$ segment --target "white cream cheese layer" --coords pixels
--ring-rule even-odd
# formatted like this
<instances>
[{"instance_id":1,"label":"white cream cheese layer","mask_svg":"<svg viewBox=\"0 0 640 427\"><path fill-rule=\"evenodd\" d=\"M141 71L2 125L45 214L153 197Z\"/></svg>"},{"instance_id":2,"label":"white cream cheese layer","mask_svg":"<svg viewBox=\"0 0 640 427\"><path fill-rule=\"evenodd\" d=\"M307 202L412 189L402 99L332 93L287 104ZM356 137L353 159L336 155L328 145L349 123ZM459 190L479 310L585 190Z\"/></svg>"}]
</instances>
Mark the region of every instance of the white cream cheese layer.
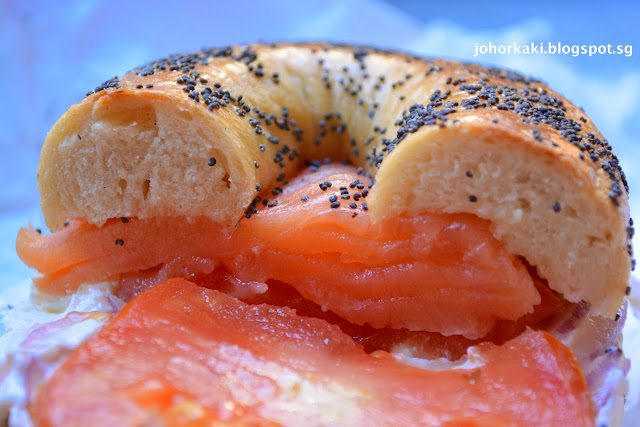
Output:
<instances>
[{"instance_id":1,"label":"white cream cheese layer","mask_svg":"<svg viewBox=\"0 0 640 427\"><path fill-rule=\"evenodd\" d=\"M11 295L12 303L3 305L1 313L0 332L5 332L0 338L0 425L17 426L31 426L31 421L28 412L28 406L39 385L52 374L76 347L98 329L118 311L124 303L113 295L114 283L106 282L96 285L84 285L78 289L77 293L67 297L53 299L40 296L36 294L29 295L29 284L15 290L16 295Z\"/></svg>"}]
</instances>

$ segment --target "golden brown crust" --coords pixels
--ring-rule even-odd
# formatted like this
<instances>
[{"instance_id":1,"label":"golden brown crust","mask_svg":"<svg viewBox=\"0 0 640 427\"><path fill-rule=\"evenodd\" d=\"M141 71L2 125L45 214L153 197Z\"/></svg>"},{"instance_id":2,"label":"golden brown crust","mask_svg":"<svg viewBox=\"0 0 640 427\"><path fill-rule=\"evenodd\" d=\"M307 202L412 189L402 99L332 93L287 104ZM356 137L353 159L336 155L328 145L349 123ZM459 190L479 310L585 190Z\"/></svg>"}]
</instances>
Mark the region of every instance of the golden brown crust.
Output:
<instances>
[{"instance_id":1,"label":"golden brown crust","mask_svg":"<svg viewBox=\"0 0 640 427\"><path fill-rule=\"evenodd\" d=\"M512 72L446 60L420 58L368 48L311 43L303 44L282 43L227 47L158 60L103 84L67 113L54 127L45 141L39 173L43 212L51 230L60 228L67 217L83 217L98 225L116 216L207 215L222 223L233 224L244 214L251 216L252 201L286 182L306 162L324 158L347 159L378 179L367 202L374 218L433 210L469 212L492 221L495 234L513 251L535 265L551 286L571 300L589 300L596 313L614 315L627 287L630 265L628 196L624 176L608 143L585 114L544 84Z\"/></svg>"}]
</instances>

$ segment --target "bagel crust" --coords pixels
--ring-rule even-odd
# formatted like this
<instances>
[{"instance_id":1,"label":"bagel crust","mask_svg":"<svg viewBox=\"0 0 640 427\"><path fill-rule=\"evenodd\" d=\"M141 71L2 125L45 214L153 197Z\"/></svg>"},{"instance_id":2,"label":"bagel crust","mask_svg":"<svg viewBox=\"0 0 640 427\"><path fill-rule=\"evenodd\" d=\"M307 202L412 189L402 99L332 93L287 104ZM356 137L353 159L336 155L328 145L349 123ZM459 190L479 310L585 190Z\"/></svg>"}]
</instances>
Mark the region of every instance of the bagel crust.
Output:
<instances>
[{"instance_id":1,"label":"bagel crust","mask_svg":"<svg viewBox=\"0 0 640 427\"><path fill-rule=\"evenodd\" d=\"M83 218L98 226L113 217L205 216L232 227L243 215L250 217L257 197L285 184L307 162L328 158L350 162L375 179L367 203L373 219L433 212L467 212L491 221L494 234L513 253L524 257L552 287L570 301L589 301L594 313L614 317L627 289L632 261L630 240L633 231L628 208L628 190L624 174L610 146L584 112L541 82L513 72L443 59L429 59L369 48L317 43L284 43L235 46L176 55L150 63L102 84L66 113L50 131L43 146L38 178L42 209L49 229L60 230L67 218Z\"/></svg>"}]
</instances>

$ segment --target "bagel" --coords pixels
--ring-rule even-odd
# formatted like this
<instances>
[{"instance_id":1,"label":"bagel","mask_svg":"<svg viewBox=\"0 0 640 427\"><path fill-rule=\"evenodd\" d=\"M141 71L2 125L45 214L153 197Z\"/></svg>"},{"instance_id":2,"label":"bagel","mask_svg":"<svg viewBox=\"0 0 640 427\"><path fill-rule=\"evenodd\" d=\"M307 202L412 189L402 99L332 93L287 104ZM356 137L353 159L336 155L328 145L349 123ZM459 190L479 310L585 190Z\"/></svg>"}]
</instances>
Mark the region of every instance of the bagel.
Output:
<instances>
[{"instance_id":1,"label":"bagel","mask_svg":"<svg viewBox=\"0 0 640 427\"><path fill-rule=\"evenodd\" d=\"M319 423L365 424L364 420L401 420L405 424L465 421L499 423L546 419L553 424L616 424L622 417L628 363L620 348L632 255L627 182L612 149L585 114L543 83L513 72L443 59L426 59L374 48L318 43L233 46L177 55L149 63L100 85L56 122L43 145L38 177L42 208L51 235L30 227L19 230L16 247L20 259L38 271L24 315L27 326L1 338L0 368L20 386L0 393L0 418L17 419L64 423L108 413L118 425L133 419L175 423L187 420L297 423L308 414Z\"/></svg>"},{"instance_id":2,"label":"bagel","mask_svg":"<svg viewBox=\"0 0 640 427\"><path fill-rule=\"evenodd\" d=\"M490 221L493 234L512 253L524 258L552 288L571 302L587 301L595 315L614 317L627 290L632 262L632 222L629 215L627 182L612 148L585 113L540 81L509 71L445 59L428 59L371 48L319 43L283 43L234 46L176 55L155 61L101 84L57 121L44 142L38 174L42 210L48 227L53 231L61 229L68 218L80 218L100 227L112 218L127 217L148 218L205 216L220 224L232 226L251 212L253 199L290 180L310 160L327 158L351 162L374 180L367 204L373 221L428 212L469 213Z\"/></svg>"}]
</instances>

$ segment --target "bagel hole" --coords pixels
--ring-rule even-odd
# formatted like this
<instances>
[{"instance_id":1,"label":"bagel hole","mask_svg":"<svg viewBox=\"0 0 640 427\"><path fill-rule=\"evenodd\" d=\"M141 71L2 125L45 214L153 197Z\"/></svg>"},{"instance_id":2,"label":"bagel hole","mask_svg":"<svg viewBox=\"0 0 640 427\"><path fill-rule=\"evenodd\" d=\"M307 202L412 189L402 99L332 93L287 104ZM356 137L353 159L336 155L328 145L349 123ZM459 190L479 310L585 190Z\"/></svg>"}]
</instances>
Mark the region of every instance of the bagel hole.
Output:
<instances>
[{"instance_id":1,"label":"bagel hole","mask_svg":"<svg viewBox=\"0 0 640 427\"><path fill-rule=\"evenodd\" d=\"M148 197L150 186L150 179L148 178L143 182L142 189L143 197L145 201L149 198Z\"/></svg>"},{"instance_id":2,"label":"bagel hole","mask_svg":"<svg viewBox=\"0 0 640 427\"><path fill-rule=\"evenodd\" d=\"M127 181L124 179L120 179L118 183L118 185L120 189L120 196L124 196L125 193L127 188Z\"/></svg>"},{"instance_id":3,"label":"bagel hole","mask_svg":"<svg viewBox=\"0 0 640 427\"><path fill-rule=\"evenodd\" d=\"M571 206L567 206L563 207L564 214L571 218L575 218L577 217L577 213L575 209L572 207Z\"/></svg>"},{"instance_id":4,"label":"bagel hole","mask_svg":"<svg viewBox=\"0 0 640 427\"><path fill-rule=\"evenodd\" d=\"M518 203L521 209L525 211L529 211L531 206L529 200L525 198L519 198L518 201Z\"/></svg>"},{"instance_id":5,"label":"bagel hole","mask_svg":"<svg viewBox=\"0 0 640 427\"><path fill-rule=\"evenodd\" d=\"M127 103L118 103L119 107L117 110L109 107L110 102L99 103L100 106L95 113L95 119L108 125L114 127L134 127L139 131L156 127L156 114L155 110L151 104L134 97L127 97Z\"/></svg>"},{"instance_id":6,"label":"bagel hole","mask_svg":"<svg viewBox=\"0 0 640 427\"><path fill-rule=\"evenodd\" d=\"M597 244L599 244L603 243L604 239L600 237L594 236L587 236L588 241L588 245L591 247Z\"/></svg>"},{"instance_id":7,"label":"bagel hole","mask_svg":"<svg viewBox=\"0 0 640 427\"><path fill-rule=\"evenodd\" d=\"M523 184L524 183L528 183L530 180L530 174L520 173L516 176L515 182Z\"/></svg>"},{"instance_id":8,"label":"bagel hole","mask_svg":"<svg viewBox=\"0 0 640 427\"><path fill-rule=\"evenodd\" d=\"M222 180L225 184L228 190L229 189L231 188L230 176L228 172L226 170L225 173L222 179Z\"/></svg>"}]
</instances>

